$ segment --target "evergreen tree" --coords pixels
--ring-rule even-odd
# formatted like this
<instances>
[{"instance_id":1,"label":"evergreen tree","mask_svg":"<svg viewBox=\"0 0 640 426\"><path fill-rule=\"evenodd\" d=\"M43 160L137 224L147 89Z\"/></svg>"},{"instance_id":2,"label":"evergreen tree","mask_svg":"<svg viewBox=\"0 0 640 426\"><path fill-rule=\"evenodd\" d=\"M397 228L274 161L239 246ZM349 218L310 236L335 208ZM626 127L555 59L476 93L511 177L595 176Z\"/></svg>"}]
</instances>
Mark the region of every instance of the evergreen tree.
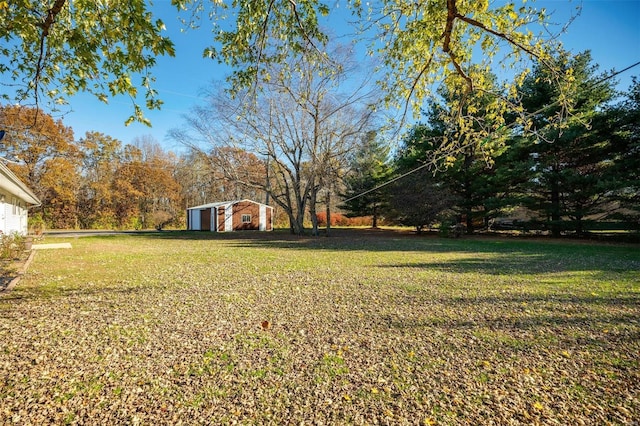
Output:
<instances>
[{"instance_id":1,"label":"evergreen tree","mask_svg":"<svg viewBox=\"0 0 640 426\"><path fill-rule=\"evenodd\" d=\"M601 212L606 203L605 195L611 188L612 183L608 181L608 171L611 167L610 157L612 150L611 144L598 128L602 119L602 107L613 98L614 91L611 81L602 81L602 75L596 74L598 66L591 63L591 56L588 51L572 57L565 52L554 59L558 67L564 68L566 74L572 76L561 86L555 85L551 74L545 66L537 65L531 76L525 79L522 89L524 107L529 114L534 131L527 139L528 143L523 146L534 163L531 179L531 199L528 207L540 213L549 223L553 236L559 236L565 226L562 221L568 218L573 222L572 226L579 235L583 232L584 219L588 216Z\"/></svg>"},{"instance_id":2,"label":"evergreen tree","mask_svg":"<svg viewBox=\"0 0 640 426\"><path fill-rule=\"evenodd\" d=\"M610 181L615 183L615 190L608 194L619 209L616 213L617 218L633 222L640 225L640 79L633 76L631 85L623 101L606 110L607 119L600 134L605 134L609 137L611 145L615 147L611 156Z\"/></svg>"},{"instance_id":3,"label":"evergreen tree","mask_svg":"<svg viewBox=\"0 0 640 426\"><path fill-rule=\"evenodd\" d=\"M442 173L434 174L434 169L439 166L443 166L444 161L438 164L434 164L426 161L437 150L443 135L444 127L444 122L440 120L432 120L428 123L415 125L410 131L396 155L393 163L394 175L399 176L406 175L388 187L389 209L388 215L394 222L402 225L415 227L418 233L438 220L442 213L453 208L459 200L451 191Z\"/></svg>"},{"instance_id":4,"label":"evergreen tree","mask_svg":"<svg viewBox=\"0 0 640 426\"><path fill-rule=\"evenodd\" d=\"M497 98L496 77L485 73L482 79L484 86L482 90L478 90L473 97L461 102L460 98L464 96L464 88L459 82L453 81L439 91L440 97L439 101L431 101L426 112L427 123L416 126L404 141L404 147L397 159L397 167L402 170L408 170L429 160L437 172L435 182L432 176L429 180L433 183L439 182L451 192L452 197L445 197L451 200L457 200L455 209L464 221L466 232L470 234L475 231L477 219L485 219L489 213L487 201L495 196L491 181L495 171L491 166L492 158L503 151L502 144L496 142L498 138L487 131L504 120L503 116L495 115L491 106ZM462 117L477 117L470 126L457 118ZM450 150L453 145L458 147L454 150Z\"/></svg>"},{"instance_id":5,"label":"evergreen tree","mask_svg":"<svg viewBox=\"0 0 640 426\"><path fill-rule=\"evenodd\" d=\"M528 140L520 135L514 135L505 144L505 150L495 158L491 173L487 180L487 186L491 189L490 194L484 201L488 219L503 216L509 216L513 210L530 204L530 197L532 181L532 172L534 165L533 159L527 150Z\"/></svg>"},{"instance_id":6,"label":"evergreen tree","mask_svg":"<svg viewBox=\"0 0 640 426\"><path fill-rule=\"evenodd\" d=\"M347 211L347 217L372 216L372 227L377 228L380 213L384 210L386 202L385 190L373 190L379 185L383 183L389 178L391 169L388 163L389 147L377 138L375 132L368 132L362 143L361 147L354 153L350 163L350 171L344 180L346 189L340 196L346 200L339 208Z\"/></svg>"},{"instance_id":7,"label":"evergreen tree","mask_svg":"<svg viewBox=\"0 0 640 426\"><path fill-rule=\"evenodd\" d=\"M431 171L422 168L393 183L389 190L389 218L399 225L415 227L418 234L440 219L443 213L449 211L455 204L456 198L446 185L435 177Z\"/></svg>"}]
</instances>

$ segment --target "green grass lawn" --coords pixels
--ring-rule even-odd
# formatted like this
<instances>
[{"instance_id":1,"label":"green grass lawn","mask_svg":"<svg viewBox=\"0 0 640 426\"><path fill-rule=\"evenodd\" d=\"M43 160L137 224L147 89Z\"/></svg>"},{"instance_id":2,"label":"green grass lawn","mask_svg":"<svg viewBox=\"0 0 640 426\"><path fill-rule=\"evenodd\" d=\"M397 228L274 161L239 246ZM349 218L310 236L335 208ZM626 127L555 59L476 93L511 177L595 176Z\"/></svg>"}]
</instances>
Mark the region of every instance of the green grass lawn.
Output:
<instances>
[{"instance_id":1,"label":"green grass lawn","mask_svg":"<svg viewBox=\"0 0 640 426\"><path fill-rule=\"evenodd\" d=\"M25 277L12 292L0 294L0 424L232 424L633 424L640 416L640 247L510 239L419 237L405 232L336 231L333 237L295 238L283 232L216 235L176 232L65 239L48 237L45 242L72 242L73 250L38 251Z\"/></svg>"}]
</instances>

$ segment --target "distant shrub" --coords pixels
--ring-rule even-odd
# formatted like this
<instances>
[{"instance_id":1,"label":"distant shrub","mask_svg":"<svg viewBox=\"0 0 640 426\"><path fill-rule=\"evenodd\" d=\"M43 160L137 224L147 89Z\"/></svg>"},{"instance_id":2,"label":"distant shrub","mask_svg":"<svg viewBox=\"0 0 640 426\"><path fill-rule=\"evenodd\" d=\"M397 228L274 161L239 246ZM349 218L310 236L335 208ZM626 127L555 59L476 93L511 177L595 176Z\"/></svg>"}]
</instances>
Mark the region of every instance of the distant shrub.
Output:
<instances>
[{"instance_id":1,"label":"distant shrub","mask_svg":"<svg viewBox=\"0 0 640 426\"><path fill-rule=\"evenodd\" d=\"M110 212L98 212L94 221L89 228L94 229L117 229L117 219L114 213Z\"/></svg>"},{"instance_id":2,"label":"distant shrub","mask_svg":"<svg viewBox=\"0 0 640 426\"><path fill-rule=\"evenodd\" d=\"M44 232L46 228L45 220L44 222L41 214L35 214L37 215L29 216L28 221L28 233L37 236L41 236Z\"/></svg>"},{"instance_id":3,"label":"distant shrub","mask_svg":"<svg viewBox=\"0 0 640 426\"><path fill-rule=\"evenodd\" d=\"M318 221L318 225L321 226L326 226L327 224L327 217L326 212L318 212L316 216ZM338 220L339 220L338 216L343 216L339 214L331 214L331 226L334 226L338 224Z\"/></svg>"},{"instance_id":4,"label":"distant shrub","mask_svg":"<svg viewBox=\"0 0 640 426\"><path fill-rule=\"evenodd\" d=\"M274 228L288 228L289 226L289 218L285 211L281 208L275 208L274 211L274 215L272 219Z\"/></svg>"},{"instance_id":5,"label":"distant shrub","mask_svg":"<svg viewBox=\"0 0 640 426\"><path fill-rule=\"evenodd\" d=\"M155 211L151 214L152 226L157 230L161 230L173 220L173 216L169 212L163 211Z\"/></svg>"},{"instance_id":6,"label":"distant shrub","mask_svg":"<svg viewBox=\"0 0 640 426\"><path fill-rule=\"evenodd\" d=\"M351 218L339 213L331 213L331 226L369 226L372 224L372 220L371 216L355 217ZM321 226L326 226L327 223L326 212L317 213L318 225Z\"/></svg>"},{"instance_id":7,"label":"distant shrub","mask_svg":"<svg viewBox=\"0 0 640 426\"><path fill-rule=\"evenodd\" d=\"M367 226L372 226L373 220L374 219L370 216L361 216L357 217L349 218L349 226L360 226L358 227ZM379 218L378 223L380 223L380 219Z\"/></svg>"}]
</instances>

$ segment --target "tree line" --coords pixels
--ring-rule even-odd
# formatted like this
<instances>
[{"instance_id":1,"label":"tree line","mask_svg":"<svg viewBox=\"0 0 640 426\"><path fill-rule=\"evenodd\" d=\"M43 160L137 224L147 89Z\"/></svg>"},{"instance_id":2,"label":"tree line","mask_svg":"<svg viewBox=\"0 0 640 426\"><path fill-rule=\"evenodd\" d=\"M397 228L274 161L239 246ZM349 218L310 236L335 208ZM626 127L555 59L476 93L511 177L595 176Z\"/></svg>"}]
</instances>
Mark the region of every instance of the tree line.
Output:
<instances>
[{"instance_id":1,"label":"tree line","mask_svg":"<svg viewBox=\"0 0 640 426\"><path fill-rule=\"evenodd\" d=\"M332 213L346 212L351 216L372 216L374 227L379 219L422 229L437 223L447 226L461 223L469 234L479 229L506 227L549 230L555 237L569 231L581 234L598 222L634 230L639 220L640 152L638 133L640 92L636 78L626 94L615 93L613 80L598 71L588 52L574 56L564 53L555 57L553 69L540 62L518 85L518 92L508 92L491 73L476 74L476 89L470 97L464 78L450 79L424 107L424 121L412 127L398 146L392 146L374 108L381 100L366 84L353 85L355 65L348 53L341 58L341 67L328 71L312 49L285 67L272 63L271 72L281 77L265 84L261 90L234 94L213 88L207 104L195 107L186 118L184 126L169 135L187 149L179 155L166 151L151 137L141 137L127 144L93 131L76 141L72 130L36 108L10 106L0 107L0 126L8 132L0 149L0 157L15 161L8 165L40 198L43 204L32 211L31 217L51 228L141 228L184 227L185 208L210 202L248 198L276 206L293 234L319 233L319 216L329 228ZM517 95L512 109L496 108L495 101ZM556 69L564 69L572 78L557 84ZM339 46L332 57L340 57Z\"/></svg>"},{"instance_id":2,"label":"tree line","mask_svg":"<svg viewBox=\"0 0 640 426\"><path fill-rule=\"evenodd\" d=\"M30 222L56 229L140 229L184 226L186 207L223 199L250 198L264 199L263 195L239 185L211 166L213 159L222 153L214 151L205 156L195 153L176 154L165 150L151 137L138 137L129 145L102 133L90 131L75 141L73 130L51 116L35 108L3 105L0 109L0 126L7 132L0 146L0 157L10 161L6 165L32 189L41 201L41 205L30 209ZM234 152L239 166L246 173L261 173L262 162L255 156L245 152Z\"/></svg>"},{"instance_id":3,"label":"tree line","mask_svg":"<svg viewBox=\"0 0 640 426\"><path fill-rule=\"evenodd\" d=\"M0 37L8 43L0 51L0 69L9 89L0 98L12 104L31 103L35 108L3 107L1 125L8 129L1 155L19 162L11 166L44 201L33 217L53 227L145 227L178 224L184 207L213 199L258 198L280 207L293 233L304 233L308 217L317 235L319 206L326 205L326 224L339 193L356 192L354 151L377 140L389 145L378 112L398 109L403 120L426 107L428 120L423 128L415 127L405 141L406 161L401 156L366 178L377 182L402 174L402 167L410 168L411 154L421 164L426 158L436 179L420 179L409 173L386 203L400 202L403 191L412 205L418 206L417 190L428 185L442 196L428 206L434 215L447 209L463 213L470 232L480 209L486 219L498 213L485 199L475 176L496 173L518 139L525 145L531 134L541 144L567 135L574 121L590 125L590 117L568 111L578 106L575 96L578 83L572 62L553 59L560 49L558 34L550 34L550 13L527 4L449 1L419 3L402 0L387 0L375 4L347 1L352 23L351 45L340 47L324 28L333 9L315 0L263 2L249 0L235 4L223 1L175 0L171 2L186 28L195 29L208 19L213 27L212 45L203 54L231 67L226 89L213 94L210 104L194 109L184 128L171 135L191 150L181 156L162 151L156 141L141 139L125 145L102 134L90 133L76 142L72 130L40 111L39 104L64 105L74 93L87 92L106 102L111 97L126 93L132 101L133 112L127 120L147 123L141 104L150 110L161 107L151 71L159 55L175 55L173 42L164 34L165 26L145 0L117 0L109 3L56 1L36 4L1 2ZM532 109L537 95L521 96L531 61L537 61L549 84L537 101L557 90L554 103L538 113ZM345 53L357 51L359 45L374 62L366 64L366 74L376 86L354 83L353 62ZM554 189L548 221L558 222L565 213L562 194ZM516 74L513 80L499 83L488 72L496 61ZM397 209L384 212L387 218L408 224L408 214ZM522 188L516 196L534 201L530 188ZM547 177L542 174L526 180L531 185ZM510 190L496 198L506 199L517 193ZM374 218L383 212L374 202ZM543 155L538 148L528 158ZM538 172L554 166L540 164ZM366 193L378 197L379 190Z\"/></svg>"},{"instance_id":4,"label":"tree line","mask_svg":"<svg viewBox=\"0 0 640 426\"><path fill-rule=\"evenodd\" d=\"M640 225L640 80L634 77L627 92L620 94L614 90L615 80L607 78L607 73L599 73L588 51L574 56L564 53L553 59L557 66L571 71L573 78L558 87L548 68L539 63L523 81L518 92L523 109L503 112L502 129L486 136L482 134L480 119L469 129L456 116L462 115L491 118L487 107L500 90L495 85L495 77L486 75L494 89L472 99L462 107L457 103L460 93L455 86L442 86L437 99L431 100L424 110L424 121L413 126L390 161L386 161L388 150L383 144L371 140L352 160L354 172L348 177L344 208L357 216L365 214L382 217L393 222L416 227L418 231L437 223L445 224L445 229L458 223L470 234L479 229L546 230L555 237L570 232L581 236L590 229L638 230ZM455 152L441 146L456 140L459 147ZM366 192L405 174L403 178L378 190Z\"/></svg>"}]
</instances>

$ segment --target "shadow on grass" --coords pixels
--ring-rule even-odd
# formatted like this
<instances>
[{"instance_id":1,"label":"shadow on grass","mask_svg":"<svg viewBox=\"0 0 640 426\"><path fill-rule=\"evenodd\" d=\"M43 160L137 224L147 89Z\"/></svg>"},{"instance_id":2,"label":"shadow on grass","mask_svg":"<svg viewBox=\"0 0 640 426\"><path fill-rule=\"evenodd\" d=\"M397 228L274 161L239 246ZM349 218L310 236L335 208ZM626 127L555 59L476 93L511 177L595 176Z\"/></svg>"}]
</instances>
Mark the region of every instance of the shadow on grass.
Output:
<instances>
[{"instance_id":1,"label":"shadow on grass","mask_svg":"<svg viewBox=\"0 0 640 426\"><path fill-rule=\"evenodd\" d=\"M519 273L529 274L580 271L640 272L640 250L633 246L564 241L545 239L524 239L475 236L456 239L445 238L435 235L416 235L412 232L403 230L339 229L332 232L330 237L308 237L291 235L288 231L262 232L239 232L222 234L195 232L179 232L175 234L152 233L151 238L171 238L224 241L238 248L255 247L270 249L288 249L318 251L350 251L389 252L396 251L430 253L458 253L451 261L440 262L411 262L393 265L379 265L383 267L401 267L441 269L459 273L474 272L501 275Z\"/></svg>"},{"instance_id":2,"label":"shadow on grass","mask_svg":"<svg viewBox=\"0 0 640 426\"><path fill-rule=\"evenodd\" d=\"M51 237L64 238L97 237L108 238L125 235L129 236L170 240L217 241L232 241L241 246L258 246L282 248L352 250L391 251L400 249L410 251L449 251L453 248L462 251L508 251L522 247L546 245L562 252L577 247L606 247L630 250L638 250L638 245L607 243L576 239L553 239L549 237L529 236L509 236L477 234L460 238L446 238L437 233L425 233L418 235L412 230L388 228L335 228L326 236L324 230L317 236L291 234L288 229L278 229L268 232L253 231L217 232L174 230L156 231L52 231L46 234Z\"/></svg>"},{"instance_id":3,"label":"shadow on grass","mask_svg":"<svg viewBox=\"0 0 640 426\"><path fill-rule=\"evenodd\" d=\"M526 253L507 253L495 252L490 258L484 257L460 257L447 261L397 263L389 265L378 265L382 268L400 268L433 269L456 273L479 273L493 275L531 274L543 274L569 272L637 273L640 281L640 259L635 259L631 257L627 259L611 254L601 253L597 258L592 255L579 250L567 257L558 256L554 253L537 251ZM589 278L598 278L597 274ZM574 278L579 282L579 277Z\"/></svg>"},{"instance_id":4,"label":"shadow on grass","mask_svg":"<svg viewBox=\"0 0 640 426\"><path fill-rule=\"evenodd\" d=\"M105 294L114 295L121 295L125 298L132 295L145 292L149 293L154 291L160 286L156 285L134 285L86 286L70 287L62 286L48 285L29 288L22 288L4 293L0 293L0 301L12 301L16 302L37 299L50 299L59 298L72 299L76 297L80 299L84 302L86 297L96 296L97 300L107 304L112 303L110 300L101 300Z\"/></svg>"},{"instance_id":5,"label":"shadow on grass","mask_svg":"<svg viewBox=\"0 0 640 426\"><path fill-rule=\"evenodd\" d=\"M594 296L523 294L507 294L498 296L430 297L428 303L441 308L433 310L432 315L417 317L388 314L378 315L369 319L370 323L377 323L381 329L393 329L406 331L436 328L434 329L479 333L489 338L503 339L502 343L528 347L536 344L536 339L551 337L559 339L569 339L577 346L623 343L632 343L640 341L640 323L638 315L640 304L640 293L625 292L612 297ZM514 332L527 332L530 340L514 340L507 336ZM547 332L547 337L536 334L541 331ZM418 297L413 303L422 304Z\"/></svg>"},{"instance_id":6,"label":"shadow on grass","mask_svg":"<svg viewBox=\"0 0 640 426\"><path fill-rule=\"evenodd\" d=\"M340 250L358 250L364 248L383 251L395 250L400 246L405 249L421 251L425 245L434 250L440 247L442 251L446 251L451 247L463 248L467 246L475 251L481 246L488 246L492 250L503 246L506 251L518 246L545 245L560 247L625 247L630 250L638 249L637 245L608 243L574 239L553 239L549 237L525 236L520 237L480 234L458 238L446 238L437 233L426 233L419 235L410 230L389 228L372 229L368 228L333 228L328 237L322 231L319 236L303 235L295 235L284 229L278 229L270 232L250 231L227 232L221 233L197 231L131 231L118 234L135 235L161 239L180 240L236 241L240 244L272 246L277 248L282 246L303 249L328 248Z\"/></svg>"},{"instance_id":7,"label":"shadow on grass","mask_svg":"<svg viewBox=\"0 0 640 426\"><path fill-rule=\"evenodd\" d=\"M487 328L493 330L535 330L541 327L556 327L575 329L597 327L603 325L629 325L634 324L637 328L637 315L633 313L567 315L546 313L547 314L535 314L524 316L516 316L512 315L508 318L486 318L470 320L462 317L417 319L405 318L400 318L390 315L385 315L374 318L389 328L404 329L421 329L427 327L438 327L446 329L455 329L472 330L480 328ZM640 338L640 331L635 331L634 335ZM509 308L502 308L513 310L513 305ZM639 303L637 298L634 303Z\"/></svg>"},{"instance_id":8,"label":"shadow on grass","mask_svg":"<svg viewBox=\"0 0 640 426\"><path fill-rule=\"evenodd\" d=\"M379 267L386 268L401 268L434 269L460 273L480 273L496 275L556 273L567 272L638 273L640 278L640 251L636 245L606 244L592 242L526 238L470 236L457 239L445 238L433 234L417 235L411 231L390 229L332 229L329 237L322 235L318 237L293 235L287 230L281 229L270 232L248 231L220 233L196 231L132 231L124 233L129 237L165 240L207 241L224 244L228 247L273 249L339 252L392 252L454 254L449 260L434 257L434 261L428 261L385 264L383 254ZM106 231L94 232L80 234L97 238L112 238L123 233ZM68 234L77 237L77 232Z\"/></svg>"}]
</instances>

